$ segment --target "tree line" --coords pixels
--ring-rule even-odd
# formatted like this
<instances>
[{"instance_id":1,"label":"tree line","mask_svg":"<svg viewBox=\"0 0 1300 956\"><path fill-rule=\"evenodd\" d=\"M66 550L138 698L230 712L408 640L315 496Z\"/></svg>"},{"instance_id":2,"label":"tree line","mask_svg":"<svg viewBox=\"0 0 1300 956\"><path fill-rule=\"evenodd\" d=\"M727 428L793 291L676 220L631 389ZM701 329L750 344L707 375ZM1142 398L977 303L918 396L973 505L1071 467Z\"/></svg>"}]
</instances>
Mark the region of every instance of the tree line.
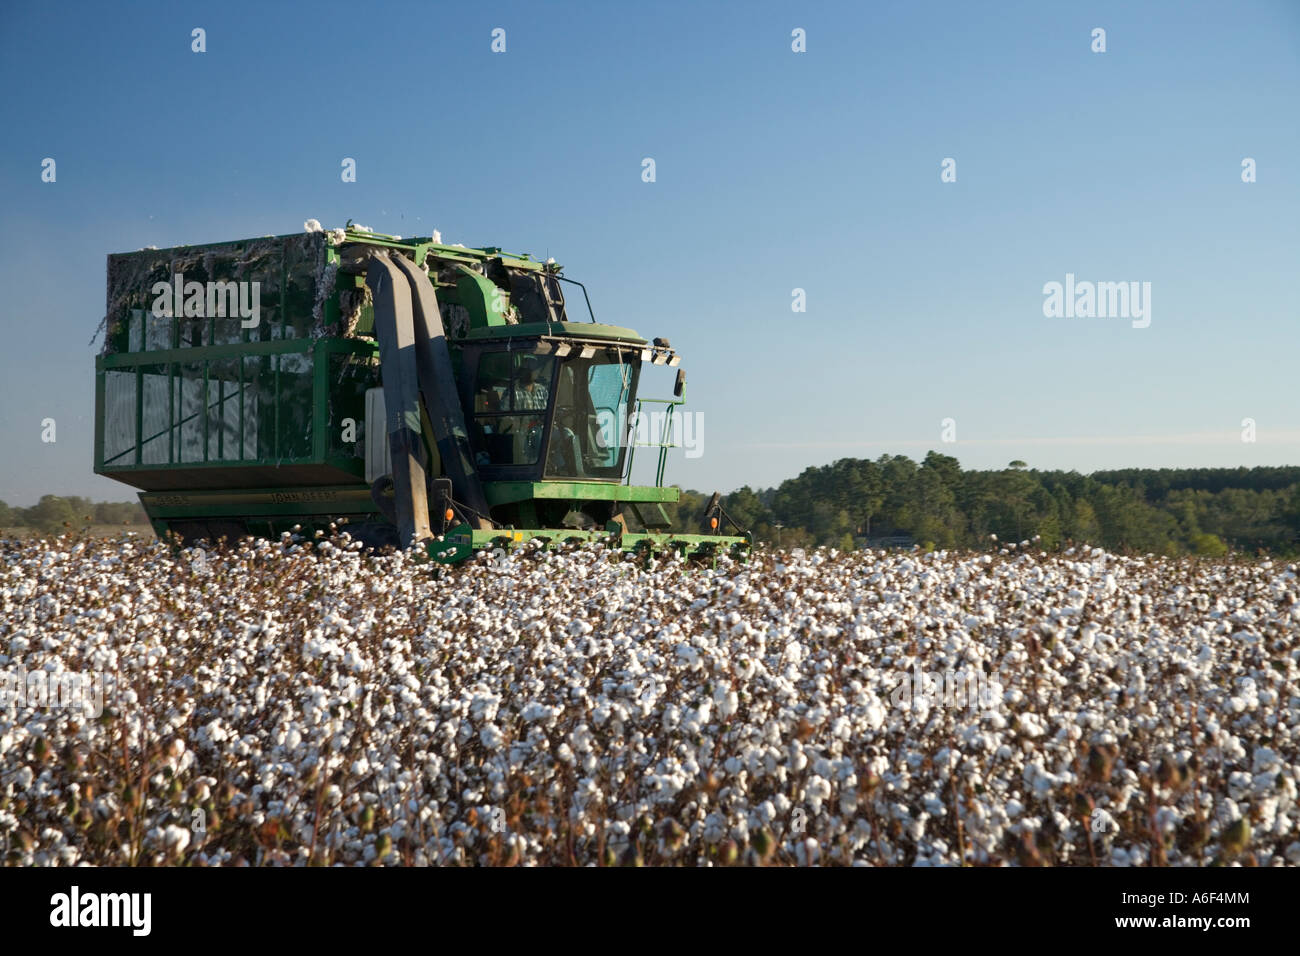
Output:
<instances>
[{"instance_id":1,"label":"tree line","mask_svg":"<svg viewBox=\"0 0 1300 956\"><path fill-rule=\"evenodd\" d=\"M1003 543L1034 539L1046 550L1078 543L1144 553L1220 555L1229 551L1266 552L1283 557L1300 556L1300 467L1127 469L1090 473L1033 470L1019 460L1000 470L963 470L955 458L932 451L919 463L900 455L866 459L842 459L826 466L812 467L774 488L755 490L747 485L723 497L723 508L739 528L753 531L757 541L784 547L827 545L847 550L865 546L918 545L927 548L986 548L994 535ZM27 527L54 534L91 525L148 525L139 502L93 502L83 497L44 495L34 507L11 507L0 500L0 528ZM699 531L708 496L687 489L671 509L675 529Z\"/></svg>"},{"instance_id":2,"label":"tree line","mask_svg":"<svg viewBox=\"0 0 1300 956\"><path fill-rule=\"evenodd\" d=\"M906 456L882 456L876 460L844 459L805 471L775 488L756 490L746 486L724 497L722 506L740 527L752 530L758 541L785 547L827 545L847 550L861 546L918 545L927 548L987 547L993 534L1003 543L1035 539L1044 550L1084 543L1113 550L1147 553L1220 555L1230 550L1292 556L1300 554L1300 467L1160 469L1128 469L1084 475L1074 471L1039 471L1018 460L999 470L963 470L955 458L932 451L919 464ZM698 531L708 497L685 490L676 510L675 528Z\"/></svg>"},{"instance_id":3,"label":"tree line","mask_svg":"<svg viewBox=\"0 0 1300 956\"><path fill-rule=\"evenodd\" d=\"M11 506L0 500L0 529L20 527L31 528L46 534L57 534L69 529L78 530L91 525L147 525L148 521L142 506L137 502L95 502L80 496L43 495L37 504L27 508Z\"/></svg>"}]
</instances>

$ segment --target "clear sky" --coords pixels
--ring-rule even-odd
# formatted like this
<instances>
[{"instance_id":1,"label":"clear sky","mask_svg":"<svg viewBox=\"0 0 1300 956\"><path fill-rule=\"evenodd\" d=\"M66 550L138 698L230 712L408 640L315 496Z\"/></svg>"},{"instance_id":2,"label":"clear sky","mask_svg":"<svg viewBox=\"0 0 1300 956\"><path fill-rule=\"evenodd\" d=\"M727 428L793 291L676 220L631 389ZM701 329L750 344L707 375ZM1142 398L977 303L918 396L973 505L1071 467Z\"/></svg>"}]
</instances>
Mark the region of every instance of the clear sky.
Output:
<instances>
[{"instance_id":1,"label":"clear sky","mask_svg":"<svg viewBox=\"0 0 1300 956\"><path fill-rule=\"evenodd\" d=\"M704 416L703 455L671 465L668 479L703 490L769 485L835 458L943 451L970 467L1000 467L1018 457L1041 469L1300 464L1300 2L689 3L0 3L0 286L4 291L0 376L0 499L25 506L47 492L126 501L133 489L92 475L94 347L88 344L103 315L107 253L298 231L308 217L336 227L350 218L381 231L553 256L588 286L599 319L672 340L688 368L690 409ZM1127 318L1045 317L1045 283L1149 281L1150 326L1136 329ZM342 158L356 159L357 182L341 182ZM193 27L206 30L206 53L191 52ZM956 182L940 181L944 159L956 160ZM56 182L41 181L44 158L56 160ZM56 420L56 442L42 442L43 419ZM1254 159L1257 182L1242 182L1243 159ZM506 52L491 52L496 27L506 30ZM806 30L806 53L792 51L794 29ZM806 312L792 312L793 289L805 290ZM1092 52L1094 28L1105 29L1105 53ZM1244 418L1255 420L1255 442L1241 441ZM655 182L642 181L644 158L655 160Z\"/></svg>"}]
</instances>

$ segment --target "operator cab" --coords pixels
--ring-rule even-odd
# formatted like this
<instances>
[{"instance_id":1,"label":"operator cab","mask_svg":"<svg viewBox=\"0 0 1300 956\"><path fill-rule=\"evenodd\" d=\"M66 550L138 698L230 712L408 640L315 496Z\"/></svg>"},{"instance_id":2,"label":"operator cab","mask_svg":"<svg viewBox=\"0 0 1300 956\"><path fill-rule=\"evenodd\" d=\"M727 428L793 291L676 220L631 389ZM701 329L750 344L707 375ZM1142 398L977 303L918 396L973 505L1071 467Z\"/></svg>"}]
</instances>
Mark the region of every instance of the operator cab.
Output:
<instances>
[{"instance_id":1,"label":"operator cab","mask_svg":"<svg viewBox=\"0 0 1300 956\"><path fill-rule=\"evenodd\" d=\"M641 356L639 348L539 338L530 345L516 341L466 348L462 357L472 401L464 403L474 411L468 426L476 464L486 481L534 481L548 479L618 482L624 478Z\"/></svg>"}]
</instances>

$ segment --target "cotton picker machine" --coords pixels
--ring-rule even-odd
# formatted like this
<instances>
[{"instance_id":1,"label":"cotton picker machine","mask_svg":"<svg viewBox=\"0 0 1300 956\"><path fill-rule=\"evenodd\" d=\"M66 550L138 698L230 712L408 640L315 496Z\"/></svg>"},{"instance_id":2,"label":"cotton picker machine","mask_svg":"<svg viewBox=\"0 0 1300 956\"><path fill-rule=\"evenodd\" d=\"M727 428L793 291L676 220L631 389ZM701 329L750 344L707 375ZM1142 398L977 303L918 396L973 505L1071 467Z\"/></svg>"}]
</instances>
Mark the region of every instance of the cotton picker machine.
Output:
<instances>
[{"instance_id":1,"label":"cotton picker machine","mask_svg":"<svg viewBox=\"0 0 1300 956\"><path fill-rule=\"evenodd\" d=\"M109 255L105 344L96 362L95 471L134 486L156 532L189 542L341 527L370 546L418 546L440 563L459 563L476 550L600 540L626 550L679 551L695 557L746 553L751 538L733 525L714 494L698 533L675 533L666 508L680 493L662 481L674 410L684 402L685 374L678 369L673 399L638 399L636 390L643 365L677 366L679 358L664 339L645 340L629 329L570 319L563 289L586 290L552 262L425 239L405 240L352 227L323 232L311 221L305 234ZM655 486L630 484L637 444L658 450ZM636 423L646 404L660 409L658 441L638 441Z\"/></svg>"}]
</instances>

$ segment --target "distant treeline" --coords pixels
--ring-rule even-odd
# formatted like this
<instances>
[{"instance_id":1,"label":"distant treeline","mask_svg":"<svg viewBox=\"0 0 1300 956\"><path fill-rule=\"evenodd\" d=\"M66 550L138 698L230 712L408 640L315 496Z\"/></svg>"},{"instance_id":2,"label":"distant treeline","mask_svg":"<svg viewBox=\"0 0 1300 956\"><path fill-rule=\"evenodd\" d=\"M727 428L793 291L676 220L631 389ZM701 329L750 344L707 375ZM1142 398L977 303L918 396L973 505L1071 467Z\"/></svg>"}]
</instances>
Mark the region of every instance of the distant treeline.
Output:
<instances>
[{"instance_id":1,"label":"distant treeline","mask_svg":"<svg viewBox=\"0 0 1300 956\"><path fill-rule=\"evenodd\" d=\"M1019 460L997 471L963 471L955 458L931 451L920 464L904 456L883 456L876 460L843 459L826 466L810 468L776 488L756 491L747 486L723 498L723 507L740 526L754 530L758 540L789 546L830 545L844 549L879 544L912 544L940 548L989 546L991 534L1006 543L1038 538L1038 547L1050 549L1076 542L1144 553L1217 555L1231 549L1248 553L1262 549L1280 556L1300 555L1300 466L1226 469L1131 469L1092 473L1034 470ZM676 527L697 531L708 498L688 490L677 507Z\"/></svg>"},{"instance_id":2,"label":"distant treeline","mask_svg":"<svg viewBox=\"0 0 1300 956\"><path fill-rule=\"evenodd\" d=\"M77 496L44 495L36 505L26 508L10 506L0 500L0 528L30 527L42 532L56 534L69 529L75 530L92 525L148 525L146 514L138 502L96 502Z\"/></svg>"},{"instance_id":3,"label":"distant treeline","mask_svg":"<svg viewBox=\"0 0 1300 956\"><path fill-rule=\"evenodd\" d=\"M828 545L847 550L863 546L916 544L926 548L987 547L993 534L1004 543L1036 538L1044 550L1080 543L1145 553L1219 555L1230 549L1245 552L1265 551L1284 557L1300 555L1300 466L1226 469L1130 469L1092 473L1034 470L1018 460L996 471L963 471L955 458L931 451L920 464L904 456L883 456L875 460L845 459L810 469L774 488L755 491L747 485L723 498L723 507L739 527L753 531L758 541L786 547ZM28 526L49 534L92 525L147 525L146 515L138 502L94 502L82 497L45 495L31 508L10 507L0 500L0 529ZM685 490L673 512L674 527L684 531L699 531L708 496Z\"/></svg>"}]
</instances>

